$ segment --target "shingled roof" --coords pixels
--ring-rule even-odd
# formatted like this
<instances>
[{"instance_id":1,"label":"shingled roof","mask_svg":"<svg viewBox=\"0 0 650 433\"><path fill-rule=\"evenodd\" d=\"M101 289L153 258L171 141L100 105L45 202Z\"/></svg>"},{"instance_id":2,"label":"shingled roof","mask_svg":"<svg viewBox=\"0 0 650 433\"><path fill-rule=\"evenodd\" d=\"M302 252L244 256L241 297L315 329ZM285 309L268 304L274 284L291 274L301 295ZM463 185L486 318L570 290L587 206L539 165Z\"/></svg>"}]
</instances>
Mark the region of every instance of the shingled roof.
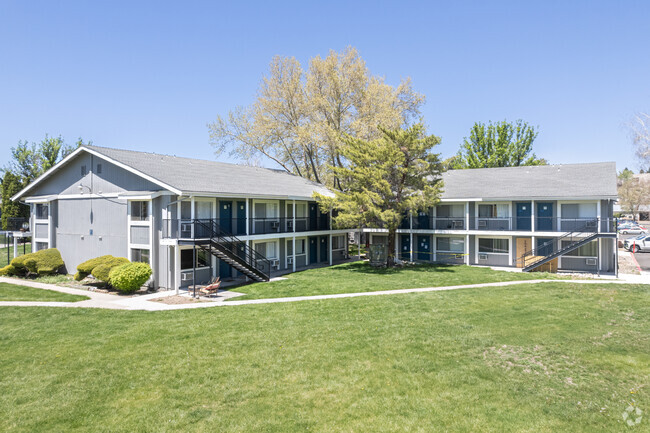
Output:
<instances>
[{"instance_id":1,"label":"shingled roof","mask_svg":"<svg viewBox=\"0 0 650 433\"><path fill-rule=\"evenodd\" d=\"M323 185L286 172L287 171L227 163L128 150L115 149L90 145L85 147L118 162L126 165L184 193L195 193L259 195L269 195L303 197L311 197L314 192L325 194L332 194Z\"/></svg>"},{"instance_id":2,"label":"shingled roof","mask_svg":"<svg viewBox=\"0 0 650 433\"><path fill-rule=\"evenodd\" d=\"M613 161L600 163L564 164L556 165L513 167L457 170L449 171L443 174L444 188L442 199L453 200L471 199L488 200L505 200L547 198L585 199L610 198L617 198L617 181L616 165Z\"/></svg>"}]
</instances>

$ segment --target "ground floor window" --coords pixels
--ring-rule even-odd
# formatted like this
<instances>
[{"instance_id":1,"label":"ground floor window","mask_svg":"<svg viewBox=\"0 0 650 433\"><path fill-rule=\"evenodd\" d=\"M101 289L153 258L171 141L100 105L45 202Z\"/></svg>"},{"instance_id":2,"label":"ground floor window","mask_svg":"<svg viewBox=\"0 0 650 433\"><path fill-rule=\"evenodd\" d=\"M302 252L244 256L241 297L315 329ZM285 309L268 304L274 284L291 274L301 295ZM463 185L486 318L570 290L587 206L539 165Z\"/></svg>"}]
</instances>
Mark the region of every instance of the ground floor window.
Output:
<instances>
[{"instance_id":1,"label":"ground floor window","mask_svg":"<svg viewBox=\"0 0 650 433\"><path fill-rule=\"evenodd\" d=\"M46 242L37 242L35 243L36 249L36 251L40 251L43 250L48 249L48 243Z\"/></svg>"},{"instance_id":2,"label":"ground floor window","mask_svg":"<svg viewBox=\"0 0 650 433\"><path fill-rule=\"evenodd\" d=\"M509 253L509 240L507 239L481 238L479 238L479 253L496 253L505 254Z\"/></svg>"},{"instance_id":3,"label":"ground floor window","mask_svg":"<svg viewBox=\"0 0 650 433\"><path fill-rule=\"evenodd\" d=\"M337 236L332 236L332 250L336 250L345 249L345 235L335 235Z\"/></svg>"},{"instance_id":4,"label":"ground floor window","mask_svg":"<svg viewBox=\"0 0 650 433\"><path fill-rule=\"evenodd\" d=\"M598 247L597 241L592 241L587 244L582 246L577 249L572 251L565 254L565 256L580 257L597 257L598 255L597 249ZM562 248L566 247L572 243L571 241L562 241Z\"/></svg>"},{"instance_id":5,"label":"ground floor window","mask_svg":"<svg viewBox=\"0 0 650 433\"><path fill-rule=\"evenodd\" d=\"M193 260L193 249L186 249L181 251L181 258L180 263L181 265L181 269L193 269L194 265ZM209 258L207 252L196 248L196 256L197 260L196 265L197 268L209 266Z\"/></svg>"},{"instance_id":6,"label":"ground floor window","mask_svg":"<svg viewBox=\"0 0 650 433\"><path fill-rule=\"evenodd\" d=\"M132 249L131 252L131 261L133 262L137 262L150 263L150 250L148 249Z\"/></svg>"},{"instance_id":7,"label":"ground floor window","mask_svg":"<svg viewBox=\"0 0 650 433\"><path fill-rule=\"evenodd\" d=\"M464 253L464 239L460 238L442 237L436 237L436 249L439 251L451 252L460 253Z\"/></svg>"},{"instance_id":8,"label":"ground floor window","mask_svg":"<svg viewBox=\"0 0 650 433\"><path fill-rule=\"evenodd\" d=\"M301 255L305 254L305 250L306 240L304 239L297 239L295 240L296 250L296 255ZM288 238L287 243L287 256L292 256L293 254L293 240Z\"/></svg>"},{"instance_id":9,"label":"ground floor window","mask_svg":"<svg viewBox=\"0 0 650 433\"><path fill-rule=\"evenodd\" d=\"M255 251L261 255L269 259L278 257L277 250L276 242L259 242L254 245Z\"/></svg>"}]
</instances>

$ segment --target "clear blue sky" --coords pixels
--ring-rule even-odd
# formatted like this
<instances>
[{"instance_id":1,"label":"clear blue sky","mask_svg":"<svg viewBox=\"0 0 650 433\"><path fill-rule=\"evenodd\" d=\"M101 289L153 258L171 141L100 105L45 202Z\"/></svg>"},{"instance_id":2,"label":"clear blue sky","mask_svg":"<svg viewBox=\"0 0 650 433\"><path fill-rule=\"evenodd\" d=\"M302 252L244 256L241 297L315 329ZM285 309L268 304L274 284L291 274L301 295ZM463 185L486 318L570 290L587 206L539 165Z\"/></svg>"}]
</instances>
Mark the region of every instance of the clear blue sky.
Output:
<instances>
[{"instance_id":1,"label":"clear blue sky","mask_svg":"<svg viewBox=\"0 0 650 433\"><path fill-rule=\"evenodd\" d=\"M0 0L0 164L6 164L9 149L20 140L38 141L46 134L63 136L70 144L80 136L98 145L213 159L206 124L235 106L251 104L259 82L273 55L294 56L305 64L310 57L351 46L357 47L372 73L385 76L392 85L409 75L416 90L427 96L423 114L431 132L442 137L441 154L446 157L453 155L475 121L522 119L540 128L535 152L553 163L617 161L619 170L626 166L637 169L624 125L636 111L650 110L650 1L493 1L354 2L350 1L300 2L132 1L46 1Z\"/></svg>"}]
</instances>

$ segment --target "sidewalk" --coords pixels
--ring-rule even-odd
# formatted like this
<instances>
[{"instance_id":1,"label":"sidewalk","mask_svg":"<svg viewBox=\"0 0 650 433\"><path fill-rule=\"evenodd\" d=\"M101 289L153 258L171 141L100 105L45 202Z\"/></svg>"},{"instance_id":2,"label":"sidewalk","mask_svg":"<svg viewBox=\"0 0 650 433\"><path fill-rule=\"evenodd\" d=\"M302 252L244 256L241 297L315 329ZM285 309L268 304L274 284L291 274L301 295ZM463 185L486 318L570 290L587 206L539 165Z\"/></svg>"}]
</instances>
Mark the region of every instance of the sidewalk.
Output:
<instances>
[{"instance_id":1,"label":"sidewalk","mask_svg":"<svg viewBox=\"0 0 650 433\"><path fill-rule=\"evenodd\" d=\"M159 311L202 308L221 306L235 306L320 300L413 293L417 293L487 287L500 287L524 284L537 284L561 282L579 284L650 284L650 275L634 275L620 274L618 280L610 278L604 279L597 278L585 280L529 280L450 286L407 289L400 289L370 292L336 294L249 300L227 300L242 294L228 291L221 292L213 301L182 304L167 304L150 300L176 295L173 290L134 297L126 297L63 287L54 285L0 277L0 282L4 282L23 285L67 293L87 296L92 299L78 302L6 301L0 302L0 306L37 306L83 308L96 308L153 311Z\"/></svg>"}]
</instances>

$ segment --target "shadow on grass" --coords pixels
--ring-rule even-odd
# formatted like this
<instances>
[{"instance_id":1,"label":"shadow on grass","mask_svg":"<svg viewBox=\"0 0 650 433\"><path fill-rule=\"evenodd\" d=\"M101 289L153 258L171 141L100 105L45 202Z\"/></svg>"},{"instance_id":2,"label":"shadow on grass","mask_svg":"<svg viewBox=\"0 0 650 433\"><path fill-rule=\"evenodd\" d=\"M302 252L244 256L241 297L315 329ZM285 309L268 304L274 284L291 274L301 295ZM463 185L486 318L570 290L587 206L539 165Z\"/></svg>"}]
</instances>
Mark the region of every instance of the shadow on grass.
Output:
<instances>
[{"instance_id":1,"label":"shadow on grass","mask_svg":"<svg viewBox=\"0 0 650 433\"><path fill-rule=\"evenodd\" d=\"M409 265L402 267L387 268L385 267L373 267L367 262L355 262L353 263L330 267L331 271L342 271L381 275L389 275L398 274L405 271L426 272L453 272L454 265L436 264L427 264Z\"/></svg>"}]
</instances>

